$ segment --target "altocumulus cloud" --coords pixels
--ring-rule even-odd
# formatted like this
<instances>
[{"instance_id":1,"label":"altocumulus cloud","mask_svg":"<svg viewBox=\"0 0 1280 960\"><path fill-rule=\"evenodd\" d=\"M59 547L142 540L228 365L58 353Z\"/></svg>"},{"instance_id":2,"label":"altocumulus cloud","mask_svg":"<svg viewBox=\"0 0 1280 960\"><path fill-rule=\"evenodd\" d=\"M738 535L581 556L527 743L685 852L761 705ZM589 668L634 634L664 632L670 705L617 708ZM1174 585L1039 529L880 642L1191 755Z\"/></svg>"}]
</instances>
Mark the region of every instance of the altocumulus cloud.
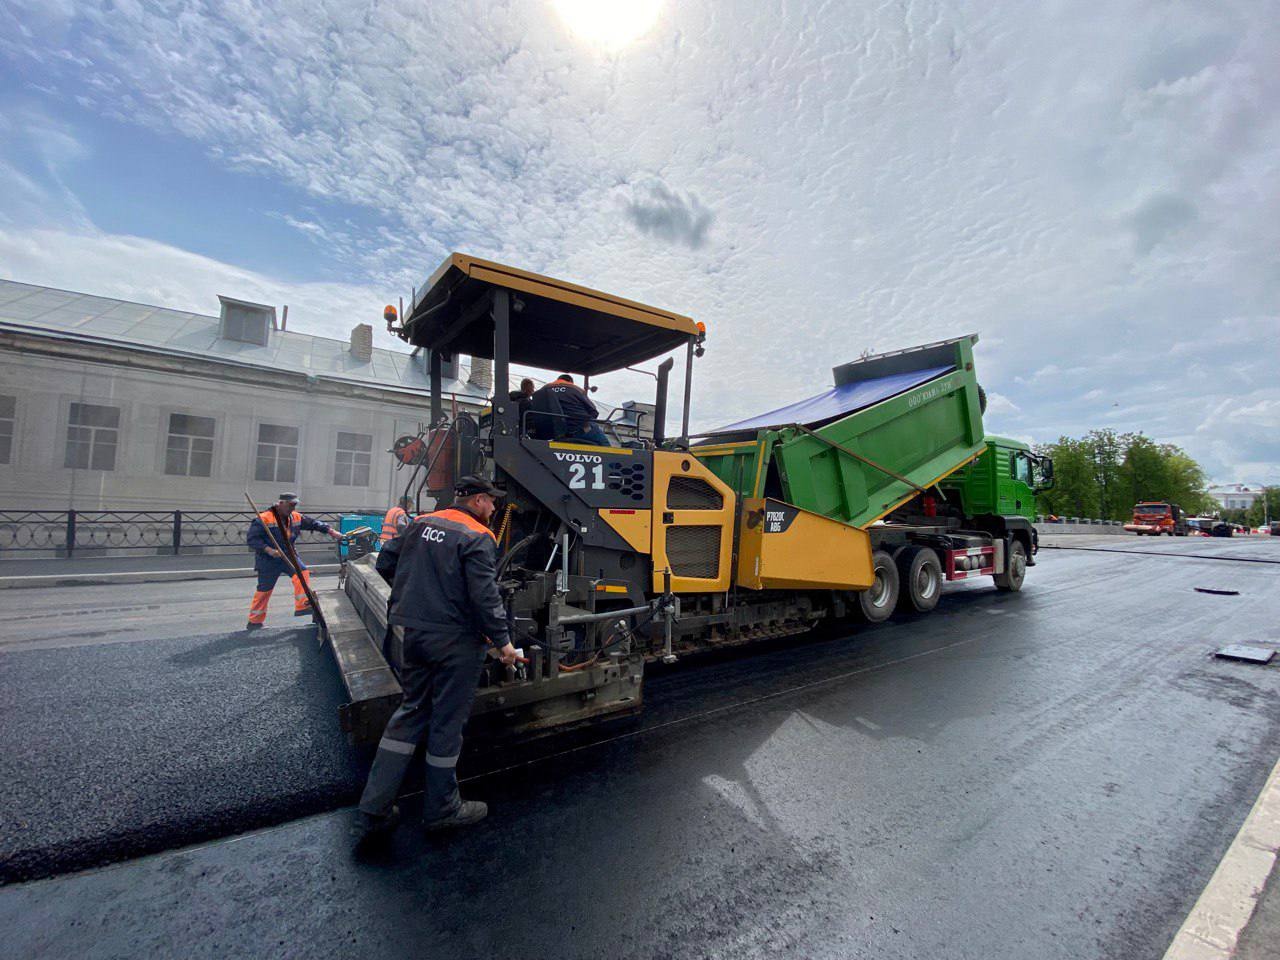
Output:
<instances>
[{"instance_id":1,"label":"altocumulus cloud","mask_svg":"<svg viewBox=\"0 0 1280 960\"><path fill-rule=\"evenodd\" d=\"M692 195L680 196L662 183L652 183L638 189L634 198L627 203L625 208L628 218L643 232L661 239L696 249L704 244L714 217L711 211Z\"/></svg>"},{"instance_id":2,"label":"altocumulus cloud","mask_svg":"<svg viewBox=\"0 0 1280 960\"><path fill-rule=\"evenodd\" d=\"M1280 183L1280 2L1251 0L1153 5L1142 0L1087 0L1065 5L925 0L905 5L794 3L786 13L746 0L671 2L645 37L617 53L595 50L572 37L544 3L268 0L253 5L8 2L0 13L0 55L31 82L24 93L55 115L61 102L197 144L219 162L376 212L385 226L364 230L292 210L300 245L341 241L351 273L329 280L390 295L421 279L448 249L466 249L688 313L706 321L712 334L694 397L702 425L728 421L822 389L832 365L860 354L977 330L983 382L1006 400L988 416L993 429L1043 440L1100 426L1140 430L1185 445L1222 479L1280 480L1280 431L1272 386L1280 358L1279 273ZM44 263L61 286L89 287L76 262L103 263L122 243L78 219L75 197L63 197L59 222L27 223L34 202L0 204L9 239L0 273ZM56 179L0 163L0 196L56 194ZM176 255L152 258L154 272L182 262ZM41 162L72 162L68 150Z\"/></svg>"}]
</instances>

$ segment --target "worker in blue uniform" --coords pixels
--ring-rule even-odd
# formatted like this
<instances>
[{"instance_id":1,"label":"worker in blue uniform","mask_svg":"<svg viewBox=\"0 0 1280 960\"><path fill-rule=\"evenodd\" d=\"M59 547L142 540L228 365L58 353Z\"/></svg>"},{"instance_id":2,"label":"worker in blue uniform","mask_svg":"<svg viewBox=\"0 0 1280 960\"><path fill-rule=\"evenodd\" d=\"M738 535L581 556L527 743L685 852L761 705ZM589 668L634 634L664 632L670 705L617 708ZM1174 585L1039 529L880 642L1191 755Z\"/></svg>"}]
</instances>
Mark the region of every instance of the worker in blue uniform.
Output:
<instances>
[{"instance_id":1,"label":"worker in blue uniform","mask_svg":"<svg viewBox=\"0 0 1280 960\"><path fill-rule=\"evenodd\" d=\"M305 616L312 612L302 581L293 571L283 553L284 542L294 543L302 530L323 532L339 540L342 534L323 522L305 516L297 510L299 499L295 493L282 493L274 505L256 516L250 523L246 544L255 551L255 571L257 575L257 586L252 600L246 629L250 631L261 629L265 621L269 599L280 576L289 575L294 586L295 616ZM300 575L310 585L309 572L299 557Z\"/></svg>"},{"instance_id":2,"label":"worker in blue uniform","mask_svg":"<svg viewBox=\"0 0 1280 960\"><path fill-rule=\"evenodd\" d=\"M566 373L534 392L529 400L531 432L537 439L560 440L610 447L610 442L596 422L598 410L585 391L574 382L572 376Z\"/></svg>"},{"instance_id":3,"label":"worker in blue uniform","mask_svg":"<svg viewBox=\"0 0 1280 960\"><path fill-rule=\"evenodd\" d=\"M502 491L480 477L466 476L455 485L453 506L417 518L403 533L384 544L378 555L376 569L391 586L388 622L403 630L403 652L399 675L404 698L384 729L360 804L354 831L361 839L389 832L399 819L394 802L416 749L426 739L426 784L423 818L429 831L472 824L485 817L488 807L481 801L462 801L455 776L466 722L474 699L488 642L504 665L517 660L496 578L496 539L488 525Z\"/></svg>"}]
</instances>

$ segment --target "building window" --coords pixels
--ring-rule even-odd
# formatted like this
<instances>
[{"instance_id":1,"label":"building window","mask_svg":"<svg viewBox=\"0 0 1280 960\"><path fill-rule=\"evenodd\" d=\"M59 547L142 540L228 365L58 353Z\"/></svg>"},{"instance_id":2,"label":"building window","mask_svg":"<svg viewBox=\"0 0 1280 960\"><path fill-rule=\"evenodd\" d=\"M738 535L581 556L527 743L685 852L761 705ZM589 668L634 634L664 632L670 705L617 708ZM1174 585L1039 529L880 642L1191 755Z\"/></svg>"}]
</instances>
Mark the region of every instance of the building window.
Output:
<instances>
[{"instance_id":1,"label":"building window","mask_svg":"<svg viewBox=\"0 0 1280 960\"><path fill-rule=\"evenodd\" d=\"M210 477L215 429L215 420L211 418L174 413L170 414L165 459L165 474L179 476Z\"/></svg>"},{"instance_id":2,"label":"building window","mask_svg":"<svg viewBox=\"0 0 1280 960\"><path fill-rule=\"evenodd\" d=\"M299 428L269 424L259 424L258 438L254 478L259 481L292 482L296 481L296 468L299 446Z\"/></svg>"},{"instance_id":3,"label":"building window","mask_svg":"<svg viewBox=\"0 0 1280 960\"><path fill-rule=\"evenodd\" d=\"M337 446L334 471L334 484L341 486L354 486L367 487L370 483L372 436L357 433L339 432L337 436Z\"/></svg>"},{"instance_id":4,"label":"building window","mask_svg":"<svg viewBox=\"0 0 1280 960\"><path fill-rule=\"evenodd\" d=\"M11 462L16 418L16 398L11 396L0 396L0 464L7 464Z\"/></svg>"},{"instance_id":5,"label":"building window","mask_svg":"<svg viewBox=\"0 0 1280 960\"><path fill-rule=\"evenodd\" d=\"M119 408L115 407L73 402L70 406L65 453L64 466L68 468L110 471L114 469L119 432Z\"/></svg>"}]
</instances>

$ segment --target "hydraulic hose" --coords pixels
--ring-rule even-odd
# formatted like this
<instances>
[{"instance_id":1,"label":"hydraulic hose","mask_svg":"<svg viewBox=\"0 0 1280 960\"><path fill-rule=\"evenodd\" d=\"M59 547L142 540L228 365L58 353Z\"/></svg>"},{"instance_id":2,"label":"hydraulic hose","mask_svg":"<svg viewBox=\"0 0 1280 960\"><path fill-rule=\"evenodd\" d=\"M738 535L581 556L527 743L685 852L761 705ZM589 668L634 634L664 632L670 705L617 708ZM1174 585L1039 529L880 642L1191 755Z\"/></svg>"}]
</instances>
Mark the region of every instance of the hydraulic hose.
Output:
<instances>
[{"instance_id":1,"label":"hydraulic hose","mask_svg":"<svg viewBox=\"0 0 1280 960\"><path fill-rule=\"evenodd\" d=\"M546 534L534 533L520 540L505 552L497 567L497 579L500 580L516 556L534 543L544 538Z\"/></svg>"}]
</instances>

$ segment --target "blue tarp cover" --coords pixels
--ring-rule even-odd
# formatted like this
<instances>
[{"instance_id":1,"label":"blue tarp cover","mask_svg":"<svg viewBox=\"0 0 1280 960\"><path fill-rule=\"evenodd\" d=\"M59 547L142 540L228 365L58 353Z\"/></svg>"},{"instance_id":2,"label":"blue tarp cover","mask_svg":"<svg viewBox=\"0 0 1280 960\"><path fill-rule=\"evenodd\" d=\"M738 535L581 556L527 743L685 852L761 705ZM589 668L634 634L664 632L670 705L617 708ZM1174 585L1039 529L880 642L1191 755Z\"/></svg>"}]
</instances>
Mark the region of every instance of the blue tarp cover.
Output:
<instances>
[{"instance_id":1,"label":"blue tarp cover","mask_svg":"<svg viewBox=\"0 0 1280 960\"><path fill-rule=\"evenodd\" d=\"M922 370L896 374L836 387L826 392L798 402L715 430L712 434L721 434L751 431L797 423L808 426L853 412L880 402L954 369L952 364Z\"/></svg>"}]
</instances>

